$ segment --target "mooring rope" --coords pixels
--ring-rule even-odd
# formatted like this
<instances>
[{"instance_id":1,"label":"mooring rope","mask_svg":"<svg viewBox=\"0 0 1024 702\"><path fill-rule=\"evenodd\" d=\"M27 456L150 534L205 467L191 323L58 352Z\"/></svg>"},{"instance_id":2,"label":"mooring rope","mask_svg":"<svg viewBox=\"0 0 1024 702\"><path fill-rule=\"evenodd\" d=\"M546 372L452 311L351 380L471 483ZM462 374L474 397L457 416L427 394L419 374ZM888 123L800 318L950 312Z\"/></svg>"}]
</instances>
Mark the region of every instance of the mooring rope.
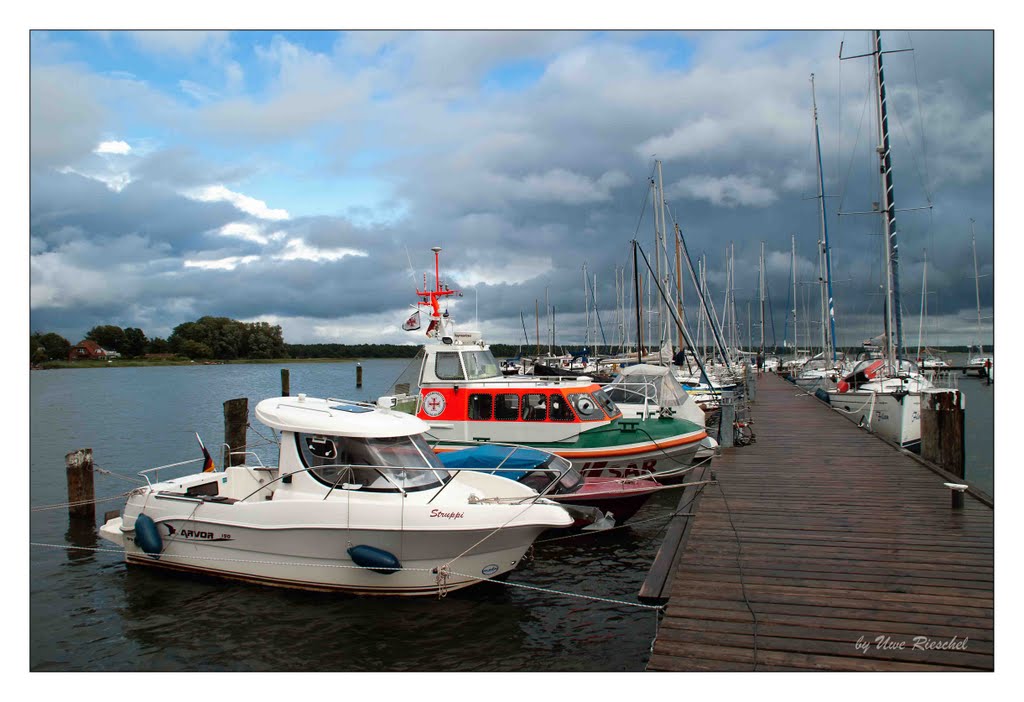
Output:
<instances>
[{"instance_id":1,"label":"mooring rope","mask_svg":"<svg viewBox=\"0 0 1024 702\"><path fill-rule=\"evenodd\" d=\"M124 498L130 495L135 490L104 498L96 498L88 500L71 501L67 502L40 506L30 508L30 512L39 512L57 509L60 509L91 504L96 504Z\"/></svg>"},{"instance_id":2,"label":"mooring rope","mask_svg":"<svg viewBox=\"0 0 1024 702\"><path fill-rule=\"evenodd\" d=\"M94 465L93 467L93 471L102 475L107 475L139 485L145 485L146 481L142 478L134 477L119 473Z\"/></svg>"}]
</instances>

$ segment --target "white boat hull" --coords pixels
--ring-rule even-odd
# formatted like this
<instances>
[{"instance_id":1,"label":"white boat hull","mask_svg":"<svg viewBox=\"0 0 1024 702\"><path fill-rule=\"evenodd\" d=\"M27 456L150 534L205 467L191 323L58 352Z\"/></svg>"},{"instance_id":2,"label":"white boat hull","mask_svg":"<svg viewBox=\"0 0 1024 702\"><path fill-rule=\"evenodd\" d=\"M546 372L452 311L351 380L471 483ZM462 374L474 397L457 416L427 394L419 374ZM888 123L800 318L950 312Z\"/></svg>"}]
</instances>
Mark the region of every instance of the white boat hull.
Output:
<instances>
[{"instance_id":1,"label":"white boat hull","mask_svg":"<svg viewBox=\"0 0 1024 702\"><path fill-rule=\"evenodd\" d=\"M884 438L905 448L915 450L919 448L921 439L920 414L920 393L874 393L867 391L851 391L847 392L829 391L829 398L831 406L853 422Z\"/></svg>"},{"instance_id":2,"label":"white boat hull","mask_svg":"<svg viewBox=\"0 0 1024 702\"><path fill-rule=\"evenodd\" d=\"M104 525L104 537L121 530L127 563L205 574L271 585L310 590L343 591L358 594L415 595L438 593L437 570L447 564L449 573L443 585L448 590L459 589L513 570L527 549L545 527L529 526L493 529L414 531L392 531L323 526L270 529L208 522L181 517L157 521L158 530L164 537L164 550L156 557L147 553L136 543L133 530L123 530L119 518ZM355 564L346 549L360 545L368 545L391 553L400 561L402 570L382 573ZM186 537L176 539L169 534L169 527Z\"/></svg>"}]
</instances>

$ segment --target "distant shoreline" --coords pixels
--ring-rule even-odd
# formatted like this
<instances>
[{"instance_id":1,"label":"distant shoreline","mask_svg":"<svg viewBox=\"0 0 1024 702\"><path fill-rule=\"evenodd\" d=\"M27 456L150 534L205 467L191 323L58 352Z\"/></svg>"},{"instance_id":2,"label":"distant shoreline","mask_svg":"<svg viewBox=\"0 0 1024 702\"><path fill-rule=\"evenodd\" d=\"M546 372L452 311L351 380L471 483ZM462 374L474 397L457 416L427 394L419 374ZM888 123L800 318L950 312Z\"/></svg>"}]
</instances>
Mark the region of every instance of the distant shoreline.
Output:
<instances>
[{"instance_id":1,"label":"distant shoreline","mask_svg":"<svg viewBox=\"0 0 1024 702\"><path fill-rule=\"evenodd\" d=\"M388 360L384 358L358 357L360 358L293 358L271 359L237 359L222 361L201 361L162 359L156 360L134 359L116 359L107 361L97 360L63 361L48 361L30 366L30 370L51 370L85 368L149 367L178 366L229 365L264 364L331 363L356 363L367 360Z\"/></svg>"}]
</instances>

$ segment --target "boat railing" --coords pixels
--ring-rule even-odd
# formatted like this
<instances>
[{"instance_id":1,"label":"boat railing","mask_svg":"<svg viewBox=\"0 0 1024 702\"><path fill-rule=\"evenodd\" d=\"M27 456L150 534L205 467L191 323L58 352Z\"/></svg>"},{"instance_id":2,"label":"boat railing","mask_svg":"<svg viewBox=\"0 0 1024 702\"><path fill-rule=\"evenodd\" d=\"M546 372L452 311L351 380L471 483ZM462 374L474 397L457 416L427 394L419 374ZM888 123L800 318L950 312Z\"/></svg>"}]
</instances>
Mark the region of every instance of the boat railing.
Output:
<instances>
[{"instance_id":1,"label":"boat railing","mask_svg":"<svg viewBox=\"0 0 1024 702\"><path fill-rule=\"evenodd\" d=\"M259 465L257 467L264 470L267 466L262 461L261 457L256 453L252 451L233 451L228 443L222 443L222 455L233 456L238 456L253 457Z\"/></svg>"},{"instance_id":2,"label":"boat railing","mask_svg":"<svg viewBox=\"0 0 1024 702\"><path fill-rule=\"evenodd\" d=\"M137 474L145 479L148 486L152 487L152 483L150 479L150 473L159 473L159 471L205 461L205 457L204 457L163 465L142 470L137 473Z\"/></svg>"},{"instance_id":3,"label":"boat railing","mask_svg":"<svg viewBox=\"0 0 1024 702\"><path fill-rule=\"evenodd\" d=\"M925 377L929 379L934 386L949 389L958 389L959 383L960 373L951 370L939 369L928 369L921 372Z\"/></svg>"}]
</instances>

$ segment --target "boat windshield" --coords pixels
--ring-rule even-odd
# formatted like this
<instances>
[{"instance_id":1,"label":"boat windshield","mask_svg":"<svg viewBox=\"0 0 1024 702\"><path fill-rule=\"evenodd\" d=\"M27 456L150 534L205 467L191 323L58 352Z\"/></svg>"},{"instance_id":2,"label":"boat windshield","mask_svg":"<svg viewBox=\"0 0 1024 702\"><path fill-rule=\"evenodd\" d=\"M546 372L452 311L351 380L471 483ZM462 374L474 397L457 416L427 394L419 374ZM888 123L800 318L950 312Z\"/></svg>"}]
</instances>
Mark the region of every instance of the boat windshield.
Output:
<instances>
[{"instance_id":1,"label":"boat windshield","mask_svg":"<svg viewBox=\"0 0 1024 702\"><path fill-rule=\"evenodd\" d=\"M325 485L376 492L418 491L442 486L451 476L421 435L378 438L367 438L297 434L300 456L312 476Z\"/></svg>"},{"instance_id":2,"label":"boat windshield","mask_svg":"<svg viewBox=\"0 0 1024 702\"><path fill-rule=\"evenodd\" d=\"M615 403L604 390L597 390L592 393L592 395L601 405L610 418L613 418L621 413Z\"/></svg>"},{"instance_id":3,"label":"boat windshield","mask_svg":"<svg viewBox=\"0 0 1024 702\"><path fill-rule=\"evenodd\" d=\"M467 351L462 352L462 358L465 369L467 380L477 380L504 376L500 370L497 362L492 353L488 348L483 350Z\"/></svg>"}]
</instances>

